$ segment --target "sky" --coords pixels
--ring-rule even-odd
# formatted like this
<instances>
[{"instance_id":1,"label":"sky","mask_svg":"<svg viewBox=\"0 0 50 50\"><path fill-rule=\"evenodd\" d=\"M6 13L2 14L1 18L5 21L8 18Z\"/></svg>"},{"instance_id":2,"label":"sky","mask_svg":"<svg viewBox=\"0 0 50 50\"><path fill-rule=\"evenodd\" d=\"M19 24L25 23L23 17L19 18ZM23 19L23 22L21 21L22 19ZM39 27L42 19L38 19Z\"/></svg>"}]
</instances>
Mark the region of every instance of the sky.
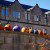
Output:
<instances>
[{"instance_id":1,"label":"sky","mask_svg":"<svg viewBox=\"0 0 50 50\"><path fill-rule=\"evenodd\" d=\"M37 4L38 4L40 8L49 9L50 11L50 0L19 0L20 3L23 4L34 6ZM6 0L8 1L12 1L12 2L16 0Z\"/></svg>"}]
</instances>

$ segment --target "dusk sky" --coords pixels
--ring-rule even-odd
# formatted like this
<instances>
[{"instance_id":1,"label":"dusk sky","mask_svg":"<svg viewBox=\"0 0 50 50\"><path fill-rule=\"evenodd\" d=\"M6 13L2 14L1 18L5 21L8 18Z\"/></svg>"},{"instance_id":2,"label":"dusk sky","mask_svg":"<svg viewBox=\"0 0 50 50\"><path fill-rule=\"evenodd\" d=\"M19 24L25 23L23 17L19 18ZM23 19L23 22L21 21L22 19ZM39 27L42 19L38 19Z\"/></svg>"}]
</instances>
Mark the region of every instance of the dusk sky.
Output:
<instances>
[{"instance_id":1,"label":"dusk sky","mask_svg":"<svg viewBox=\"0 0 50 50\"><path fill-rule=\"evenodd\" d=\"M41 8L48 9L50 10L50 0L19 0L20 3L28 5L35 6L36 2ZM13 2L15 0L9 0L7 1L12 1Z\"/></svg>"}]
</instances>

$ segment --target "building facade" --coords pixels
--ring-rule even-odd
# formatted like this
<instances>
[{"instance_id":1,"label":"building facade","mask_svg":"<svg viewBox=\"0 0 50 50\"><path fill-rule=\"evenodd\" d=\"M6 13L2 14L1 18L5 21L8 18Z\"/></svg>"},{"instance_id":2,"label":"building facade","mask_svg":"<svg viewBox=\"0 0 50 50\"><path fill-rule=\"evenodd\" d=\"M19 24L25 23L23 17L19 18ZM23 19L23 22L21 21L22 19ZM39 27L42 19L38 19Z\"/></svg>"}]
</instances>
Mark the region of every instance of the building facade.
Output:
<instances>
[{"instance_id":1,"label":"building facade","mask_svg":"<svg viewBox=\"0 0 50 50\"><path fill-rule=\"evenodd\" d=\"M19 2L20 1L16 0L13 2L4 1L2 5L2 3L0 3L0 21L3 23L8 23L9 22L12 26L12 27L17 24L18 25L22 26L23 28L23 26L32 27L34 29L39 29L43 31L44 29L46 33L50 35L50 13L46 14L46 12L50 11L50 10L44 9L39 7L37 3L35 6L30 6L19 3Z\"/></svg>"}]
</instances>

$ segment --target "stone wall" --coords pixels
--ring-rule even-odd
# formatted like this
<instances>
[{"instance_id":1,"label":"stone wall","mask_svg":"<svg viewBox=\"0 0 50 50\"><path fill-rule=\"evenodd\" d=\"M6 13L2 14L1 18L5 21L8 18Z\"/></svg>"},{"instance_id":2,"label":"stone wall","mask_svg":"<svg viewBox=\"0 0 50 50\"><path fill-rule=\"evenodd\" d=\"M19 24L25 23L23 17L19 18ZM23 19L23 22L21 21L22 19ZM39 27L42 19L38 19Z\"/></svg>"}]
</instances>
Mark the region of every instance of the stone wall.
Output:
<instances>
[{"instance_id":1,"label":"stone wall","mask_svg":"<svg viewBox=\"0 0 50 50\"><path fill-rule=\"evenodd\" d=\"M44 43L46 39L39 36L30 34L17 32L11 31L0 31L0 50L38 50L36 49L40 50L36 47L38 46L34 46L34 48L32 44L40 43ZM50 49L50 44L49 47ZM38 37L38 38L37 39L37 37Z\"/></svg>"}]
</instances>

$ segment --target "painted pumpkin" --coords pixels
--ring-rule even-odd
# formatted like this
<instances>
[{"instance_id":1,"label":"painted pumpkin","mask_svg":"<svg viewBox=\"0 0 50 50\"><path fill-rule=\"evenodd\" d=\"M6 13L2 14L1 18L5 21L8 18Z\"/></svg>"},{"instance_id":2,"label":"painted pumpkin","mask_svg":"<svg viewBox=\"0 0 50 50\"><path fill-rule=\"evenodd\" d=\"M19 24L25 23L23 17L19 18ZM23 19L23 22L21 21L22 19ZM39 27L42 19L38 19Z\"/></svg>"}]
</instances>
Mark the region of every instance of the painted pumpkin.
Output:
<instances>
[{"instance_id":1,"label":"painted pumpkin","mask_svg":"<svg viewBox=\"0 0 50 50\"><path fill-rule=\"evenodd\" d=\"M41 30L40 35L43 36L43 32Z\"/></svg>"},{"instance_id":2,"label":"painted pumpkin","mask_svg":"<svg viewBox=\"0 0 50 50\"><path fill-rule=\"evenodd\" d=\"M0 30L4 30L4 28L0 22Z\"/></svg>"},{"instance_id":3,"label":"painted pumpkin","mask_svg":"<svg viewBox=\"0 0 50 50\"><path fill-rule=\"evenodd\" d=\"M11 31L12 30L12 26L10 24L6 24L4 28L4 30L10 30Z\"/></svg>"},{"instance_id":4,"label":"painted pumpkin","mask_svg":"<svg viewBox=\"0 0 50 50\"><path fill-rule=\"evenodd\" d=\"M30 34L32 32L32 28L30 28L29 31Z\"/></svg>"},{"instance_id":5,"label":"painted pumpkin","mask_svg":"<svg viewBox=\"0 0 50 50\"><path fill-rule=\"evenodd\" d=\"M23 27L21 30L21 32L24 32L29 33L29 29L27 27Z\"/></svg>"},{"instance_id":6,"label":"painted pumpkin","mask_svg":"<svg viewBox=\"0 0 50 50\"><path fill-rule=\"evenodd\" d=\"M38 34L38 32L35 28L34 30L34 34Z\"/></svg>"},{"instance_id":7,"label":"painted pumpkin","mask_svg":"<svg viewBox=\"0 0 50 50\"><path fill-rule=\"evenodd\" d=\"M38 30L39 35L41 32L41 30Z\"/></svg>"},{"instance_id":8,"label":"painted pumpkin","mask_svg":"<svg viewBox=\"0 0 50 50\"><path fill-rule=\"evenodd\" d=\"M29 33L29 29L27 27L25 30L26 33Z\"/></svg>"},{"instance_id":9,"label":"painted pumpkin","mask_svg":"<svg viewBox=\"0 0 50 50\"><path fill-rule=\"evenodd\" d=\"M20 32L21 30L21 26L17 26L17 25L13 27L13 30L16 31Z\"/></svg>"},{"instance_id":10,"label":"painted pumpkin","mask_svg":"<svg viewBox=\"0 0 50 50\"><path fill-rule=\"evenodd\" d=\"M26 28L27 27L23 27L21 30L21 32L25 32Z\"/></svg>"}]
</instances>

